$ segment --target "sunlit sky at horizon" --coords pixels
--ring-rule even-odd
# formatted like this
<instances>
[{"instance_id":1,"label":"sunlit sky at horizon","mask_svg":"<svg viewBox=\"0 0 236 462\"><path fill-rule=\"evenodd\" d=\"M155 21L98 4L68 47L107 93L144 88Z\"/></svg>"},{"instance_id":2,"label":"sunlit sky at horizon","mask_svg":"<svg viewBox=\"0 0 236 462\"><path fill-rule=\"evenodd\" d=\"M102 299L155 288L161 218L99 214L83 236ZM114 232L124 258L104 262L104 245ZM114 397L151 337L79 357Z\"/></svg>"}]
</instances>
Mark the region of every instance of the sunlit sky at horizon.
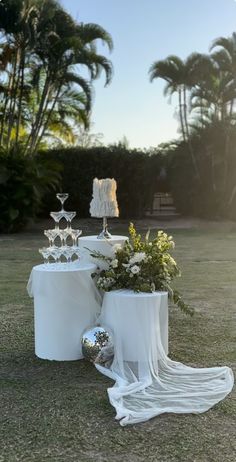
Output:
<instances>
[{"instance_id":1,"label":"sunlit sky at horizon","mask_svg":"<svg viewBox=\"0 0 236 462\"><path fill-rule=\"evenodd\" d=\"M95 91L92 114L92 132L104 134L103 143L107 144L120 141L124 136L128 139L130 147L148 148L170 140L178 136L177 130L178 124L175 112L178 106L174 97L171 103L163 95L164 82L159 79L150 84L148 73L149 68L154 61L166 58L169 54L175 54L184 59L191 53L195 51L207 53L210 45L214 39L220 36L230 36L236 29L236 2L231 0L61 0L62 5L77 21L86 23L90 22L99 24L111 34L114 42L114 50L110 55L106 47L100 46L99 51L112 60L114 70L114 74L111 84L104 89L104 74L94 84Z\"/></svg>"}]
</instances>

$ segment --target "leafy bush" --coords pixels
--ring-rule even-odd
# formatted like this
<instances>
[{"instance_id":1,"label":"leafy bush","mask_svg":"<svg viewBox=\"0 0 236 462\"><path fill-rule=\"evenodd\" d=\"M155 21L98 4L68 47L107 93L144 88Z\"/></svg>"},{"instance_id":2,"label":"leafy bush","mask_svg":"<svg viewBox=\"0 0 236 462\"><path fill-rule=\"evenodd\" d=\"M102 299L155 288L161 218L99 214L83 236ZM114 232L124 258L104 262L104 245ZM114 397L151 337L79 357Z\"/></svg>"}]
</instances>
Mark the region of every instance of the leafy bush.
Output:
<instances>
[{"instance_id":1,"label":"leafy bush","mask_svg":"<svg viewBox=\"0 0 236 462\"><path fill-rule=\"evenodd\" d=\"M89 206L92 196L92 185L94 177L100 178L114 177L117 182L117 195L121 218L134 217L142 217L146 209L151 205L153 198L153 193L158 190L158 176L160 171L162 160L160 155L150 155L144 152L136 150L129 150L120 146L112 146L110 147L95 147L86 149L80 148L60 149L56 149L49 151L44 154L48 159L58 160L63 166L61 190L70 194L68 205L71 209L78 210L80 217L84 217L89 216ZM52 194L48 199L44 210L44 214L48 214L50 210L58 208L58 202Z\"/></svg>"},{"instance_id":2,"label":"leafy bush","mask_svg":"<svg viewBox=\"0 0 236 462\"><path fill-rule=\"evenodd\" d=\"M51 161L47 159L42 155L35 158L23 155L20 149L8 151L0 150L0 199L1 203L0 226L0 232L14 232L19 230L27 223L30 218L34 218L38 212L41 206L42 200L45 195L51 188L55 188L60 178L59 171L60 167L55 161Z\"/></svg>"},{"instance_id":3,"label":"leafy bush","mask_svg":"<svg viewBox=\"0 0 236 462\"><path fill-rule=\"evenodd\" d=\"M192 136L191 143L193 151L199 171L199 178L197 178L194 172L188 143L181 142L170 148L168 158L168 176L171 190L177 210L184 215L193 215L206 218L236 218L236 128L220 124L216 126L212 125L198 133L198 136Z\"/></svg>"}]
</instances>

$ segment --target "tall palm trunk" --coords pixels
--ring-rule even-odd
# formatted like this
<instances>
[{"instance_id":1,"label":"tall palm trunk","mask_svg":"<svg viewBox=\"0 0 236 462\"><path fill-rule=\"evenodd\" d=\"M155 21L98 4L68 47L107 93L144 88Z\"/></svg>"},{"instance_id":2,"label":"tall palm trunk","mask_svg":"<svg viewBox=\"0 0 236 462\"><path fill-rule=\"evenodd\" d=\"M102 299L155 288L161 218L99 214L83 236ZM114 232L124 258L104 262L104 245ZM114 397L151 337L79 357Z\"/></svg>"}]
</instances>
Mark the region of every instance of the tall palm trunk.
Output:
<instances>
[{"instance_id":1,"label":"tall palm trunk","mask_svg":"<svg viewBox=\"0 0 236 462\"><path fill-rule=\"evenodd\" d=\"M231 103L230 101L229 115L230 121L232 119L234 104L234 99L232 99Z\"/></svg>"},{"instance_id":2,"label":"tall palm trunk","mask_svg":"<svg viewBox=\"0 0 236 462\"><path fill-rule=\"evenodd\" d=\"M187 136L187 140L192 161L193 167L198 181L201 181L201 179L197 163L194 151L192 144L191 139L187 117L187 99L186 88L184 84L183 93L183 99L184 103L183 106L183 113L185 128L186 134Z\"/></svg>"},{"instance_id":3,"label":"tall palm trunk","mask_svg":"<svg viewBox=\"0 0 236 462\"><path fill-rule=\"evenodd\" d=\"M41 122L44 111L45 103L47 100L49 90L50 82L50 77L49 72L46 76L42 93L40 100L39 108L34 122L32 126L32 128L26 143L26 152L32 150L34 145L36 141L38 131L40 123L40 120Z\"/></svg>"},{"instance_id":4,"label":"tall palm trunk","mask_svg":"<svg viewBox=\"0 0 236 462\"><path fill-rule=\"evenodd\" d=\"M15 58L12 71L12 78L11 80L12 84L10 90L9 106L8 115L8 121L7 138L6 142L7 148L9 145L12 127L14 122L14 111L16 98L17 90L17 83L18 69L19 53L19 49L17 49Z\"/></svg>"},{"instance_id":5,"label":"tall palm trunk","mask_svg":"<svg viewBox=\"0 0 236 462\"><path fill-rule=\"evenodd\" d=\"M58 101L62 85L63 84L60 84L57 90L57 92L54 98L53 103L49 111L42 127L41 133L39 133L36 141L35 144L32 148L32 153L34 153L35 154L41 141L42 141L44 135L50 121L51 116L55 108L55 106Z\"/></svg>"},{"instance_id":6,"label":"tall palm trunk","mask_svg":"<svg viewBox=\"0 0 236 462\"><path fill-rule=\"evenodd\" d=\"M17 144L19 136L19 131L21 122L22 114L22 104L24 88L24 82L25 62L25 51L26 50L22 49L20 67L20 90L18 106L18 112L16 128L16 134L15 143Z\"/></svg>"},{"instance_id":7,"label":"tall palm trunk","mask_svg":"<svg viewBox=\"0 0 236 462\"><path fill-rule=\"evenodd\" d=\"M186 136L184 122L183 112L182 95L182 91L180 87L178 91L179 105L179 111L180 119L181 129L184 142L185 140L186 142Z\"/></svg>"},{"instance_id":8,"label":"tall palm trunk","mask_svg":"<svg viewBox=\"0 0 236 462\"><path fill-rule=\"evenodd\" d=\"M2 145L3 141L4 129L5 121L6 123L7 108L10 101L10 94L12 86L13 76L14 75L10 74L8 84L7 92L5 95L5 100L4 104L2 117L1 121L0 134L0 145Z\"/></svg>"},{"instance_id":9,"label":"tall palm trunk","mask_svg":"<svg viewBox=\"0 0 236 462\"><path fill-rule=\"evenodd\" d=\"M203 98L201 98L201 105L200 109L201 119L201 125L203 129L204 126L204 119L203 104Z\"/></svg>"}]
</instances>

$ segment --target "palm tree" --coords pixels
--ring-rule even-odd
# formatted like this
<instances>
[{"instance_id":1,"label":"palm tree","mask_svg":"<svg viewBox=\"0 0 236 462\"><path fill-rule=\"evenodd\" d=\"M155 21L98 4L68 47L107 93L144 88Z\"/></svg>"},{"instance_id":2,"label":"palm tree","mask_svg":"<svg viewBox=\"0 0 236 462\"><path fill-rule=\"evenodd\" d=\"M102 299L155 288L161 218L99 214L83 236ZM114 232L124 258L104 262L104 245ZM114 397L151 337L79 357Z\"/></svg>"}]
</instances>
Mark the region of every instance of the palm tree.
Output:
<instances>
[{"instance_id":1,"label":"palm tree","mask_svg":"<svg viewBox=\"0 0 236 462\"><path fill-rule=\"evenodd\" d=\"M88 126L92 100L92 81L99 77L102 70L104 70L106 79L105 84L110 83L112 72L112 65L107 58L97 53L96 42L101 39L112 50L112 40L109 34L101 27L96 24L89 24L77 23L63 9L56 0L1 0L0 5L0 71L4 64L5 79L4 85L0 86L1 97L0 104L0 142L4 142L9 147L10 143L18 143L22 126L26 127L28 135L25 145L25 152L35 153L47 131L49 124L57 119L55 112L59 108L69 91L79 96L80 104L76 105L77 98L71 106L71 118ZM81 68L87 68L89 75L87 79L81 76ZM5 60L8 52L8 61Z\"/></svg>"},{"instance_id":2,"label":"palm tree","mask_svg":"<svg viewBox=\"0 0 236 462\"><path fill-rule=\"evenodd\" d=\"M190 154L191 155L193 167L197 178L200 180L200 175L192 145L189 129L188 116L187 91L193 84L193 74L192 69L193 63L197 59L191 55L185 62L175 55L171 55L164 60L154 62L149 69L150 79L152 81L157 78L163 78L167 83L164 90L164 95L171 95L176 92L178 93L180 122L183 140L188 142Z\"/></svg>"},{"instance_id":3,"label":"palm tree","mask_svg":"<svg viewBox=\"0 0 236 462\"><path fill-rule=\"evenodd\" d=\"M106 84L110 83L112 72L111 63L103 56L98 54L96 48L96 41L101 40L108 45L109 49L112 50L112 40L109 34L102 28L95 24L77 24L72 19L63 9L56 9L53 19L55 25L53 31L48 27L49 32L45 34L41 32L41 27L45 28L45 15L39 23L39 40L36 48L36 52L40 59L40 68L42 65L45 75L45 80L38 112L36 116L30 136L28 145L30 150L34 152L37 150L37 140L41 139L43 133L56 106L56 102L64 91L65 85L69 88L76 87L81 87L87 98L86 109L89 114L91 107L91 82L98 77L103 69L106 76ZM79 73L81 67L87 68L90 75L90 82L82 77ZM50 108L50 102L53 98L54 102ZM50 110L48 115L49 106Z\"/></svg>"},{"instance_id":4,"label":"palm tree","mask_svg":"<svg viewBox=\"0 0 236 462\"><path fill-rule=\"evenodd\" d=\"M236 33L234 32L230 38L220 37L214 41L210 49L211 50L218 48L218 50L212 55L214 60L215 60L220 68L223 72L227 73L232 82L234 88L236 88ZM234 100L235 98L233 98L230 104L230 116L233 112Z\"/></svg>"},{"instance_id":5,"label":"palm tree","mask_svg":"<svg viewBox=\"0 0 236 462\"><path fill-rule=\"evenodd\" d=\"M177 56L172 55L163 60L154 62L149 69L150 79L151 83L155 79L159 78L163 79L167 82L164 91L164 96L171 95L175 93L178 93L179 111L180 120L182 135L185 142L186 140L186 127L185 127L183 110L184 102L184 94L185 76L185 66L183 61Z\"/></svg>"},{"instance_id":6,"label":"palm tree","mask_svg":"<svg viewBox=\"0 0 236 462\"><path fill-rule=\"evenodd\" d=\"M1 1L0 18L0 29L4 36L3 43L5 47L4 52L8 49L11 51L8 69L9 73L9 80L8 95L5 102L1 130L1 137L3 133L3 126L7 119L8 125L6 145L9 146L12 131L15 125L15 140L18 141L19 132L21 121L21 110L24 88L24 80L26 69L26 64L27 54L32 48L35 38L35 34L37 21L38 11L36 7L36 2L29 0L24 2L17 0L11 0L8 2L5 0Z\"/></svg>"},{"instance_id":7,"label":"palm tree","mask_svg":"<svg viewBox=\"0 0 236 462\"><path fill-rule=\"evenodd\" d=\"M231 37L227 38L221 37L214 41L210 49L218 48L212 55L212 57L217 64L221 72L224 76L224 83L225 83L223 95L222 108L222 119L224 118L226 122L225 127L225 147L224 164L223 187L225 193L227 189L229 170L230 137L231 137L232 126L235 122L234 113L234 107L236 96L236 33L234 32Z\"/></svg>"}]
</instances>

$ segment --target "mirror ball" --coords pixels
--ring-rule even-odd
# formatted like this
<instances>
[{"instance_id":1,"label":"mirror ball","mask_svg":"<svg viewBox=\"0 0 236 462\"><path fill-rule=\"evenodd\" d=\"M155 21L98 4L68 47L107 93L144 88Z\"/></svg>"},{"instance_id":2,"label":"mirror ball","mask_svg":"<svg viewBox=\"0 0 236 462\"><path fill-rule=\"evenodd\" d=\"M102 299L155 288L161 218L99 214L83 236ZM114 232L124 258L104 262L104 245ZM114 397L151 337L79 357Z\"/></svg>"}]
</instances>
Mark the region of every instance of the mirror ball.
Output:
<instances>
[{"instance_id":1,"label":"mirror ball","mask_svg":"<svg viewBox=\"0 0 236 462\"><path fill-rule=\"evenodd\" d=\"M83 333L82 340L82 353L85 359L95 364L99 364L105 367L109 368L112 363L114 356L114 345L112 335L108 330L108 329L101 326L95 326L88 329Z\"/></svg>"}]
</instances>

